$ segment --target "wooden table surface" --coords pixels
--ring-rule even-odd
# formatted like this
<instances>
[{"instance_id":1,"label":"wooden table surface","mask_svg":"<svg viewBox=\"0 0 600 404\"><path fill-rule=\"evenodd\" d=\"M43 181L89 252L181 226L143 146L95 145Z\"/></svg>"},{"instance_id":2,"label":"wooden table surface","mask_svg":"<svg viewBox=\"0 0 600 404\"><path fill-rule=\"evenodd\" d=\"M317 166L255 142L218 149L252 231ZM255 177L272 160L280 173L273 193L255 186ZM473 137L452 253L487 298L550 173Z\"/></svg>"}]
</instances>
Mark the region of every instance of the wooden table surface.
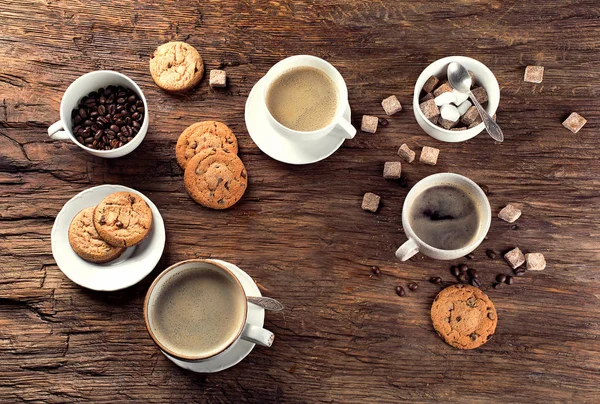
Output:
<instances>
[{"instance_id":1,"label":"wooden table surface","mask_svg":"<svg viewBox=\"0 0 600 404\"><path fill-rule=\"evenodd\" d=\"M253 402L257 403L445 401L468 402L598 402L600 395L600 222L599 215L600 8L595 0L568 1L417 2L413 1L247 1L143 2L126 0L116 3L97 1L3 1L0 5L0 387L0 402L122 402ZM489 235L469 263L481 273L484 289L497 306L499 321L495 338L477 350L461 351L444 344L432 328L428 310L439 288L426 280L433 275L450 282L449 263L418 256L405 264L395 260L394 251L405 239L401 226L401 205L411 185L436 172L457 172L487 186L494 215L509 201L524 207L516 228L495 218ZM178 368L159 352L145 330L141 305L149 284L168 265L194 257L222 258L241 267L257 281L264 294L280 299L286 307L284 314L267 313L265 325L277 335L272 349L256 348L244 362L220 374L200 375ZM286 56L311 53L335 64L347 81L355 126L363 114L384 116L380 101L395 93L405 108L374 134L360 133L324 162L305 166L284 165L263 154L247 135L243 109L250 90L272 65ZM152 273L135 286L115 293L95 292L76 286L59 270L51 254L50 233L56 213L76 193L99 184L123 184L145 193L159 208L166 223L167 243L162 259ZM113 69L131 76L142 88L150 106L151 125L145 140L134 153L116 160L96 159L68 141L50 141L46 128L57 120L63 90L78 76L96 69ZM498 118L507 140L499 145L483 134L462 144L441 143L426 135L415 122L411 105L413 85L422 69L435 60L455 53L476 58L493 69L502 90ZM173 149L183 128L203 119L218 119L232 126L251 180L243 201L227 211L212 211L195 204L187 195ZM207 69L224 68L229 76L226 90L210 90L206 76L197 88L185 96L170 96L155 86L148 71L148 58L157 45L176 38L198 47ZM514 246L546 254L548 269L518 278L513 286L497 290L490 287L496 273L511 273L504 260L485 257L487 247L502 253ZM402 182L382 179L383 162L397 159L396 150L404 142L418 151L424 144L442 149L437 166L404 164ZM382 206L376 215L360 210L362 195L369 191L382 195ZM535 63L546 67L543 84L523 83L524 67ZM566 130L560 123L574 110L589 120L577 135ZM419 290L400 298L393 289L410 281L419 282ZM373 264L382 268L379 277L371 274Z\"/></svg>"}]
</instances>

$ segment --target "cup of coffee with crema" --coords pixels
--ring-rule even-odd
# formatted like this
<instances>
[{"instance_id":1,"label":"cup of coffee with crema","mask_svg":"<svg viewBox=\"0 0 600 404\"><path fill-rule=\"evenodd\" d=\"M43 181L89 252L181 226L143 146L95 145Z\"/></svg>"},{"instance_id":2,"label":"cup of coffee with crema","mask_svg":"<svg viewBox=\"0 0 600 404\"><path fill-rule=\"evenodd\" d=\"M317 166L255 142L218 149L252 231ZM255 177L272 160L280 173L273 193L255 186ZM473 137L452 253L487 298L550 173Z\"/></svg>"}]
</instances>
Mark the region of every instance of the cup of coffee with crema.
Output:
<instances>
[{"instance_id":1,"label":"cup of coffee with crema","mask_svg":"<svg viewBox=\"0 0 600 404\"><path fill-rule=\"evenodd\" d=\"M174 358L188 362L198 362L208 360L224 353L240 338L263 346L270 347L275 337L271 332L260 327L247 323L248 301L242 285L236 276L228 269L219 263L207 260L193 259L174 264L159 275L149 288L144 302L144 317L149 334L162 351Z\"/></svg>"},{"instance_id":2,"label":"cup of coffee with crema","mask_svg":"<svg viewBox=\"0 0 600 404\"><path fill-rule=\"evenodd\" d=\"M335 67L326 61L317 57L308 55L297 55L285 59L274 65L265 76L265 82L263 96L267 117L280 134L300 140L318 139L325 136L335 136L351 139L355 136L356 130L343 116L348 104L348 92L344 79Z\"/></svg>"},{"instance_id":3,"label":"cup of coffee with crema","mask_svg":"<svg viewBox=\"0 0 600 404\"><path fill-rule=\"evenodd\" d=\"M476 183L464 176L452 173L439 173L427 177L418 182L408 194L404 202L402 212L402 224L408 240L396 252L396 257L402 261L406 261L419 252L432 258L443 260L450 260L462 257L470 253L481 244L490 228L491 220L491 209L486 195Z\"/></svg>"}]
</instances>

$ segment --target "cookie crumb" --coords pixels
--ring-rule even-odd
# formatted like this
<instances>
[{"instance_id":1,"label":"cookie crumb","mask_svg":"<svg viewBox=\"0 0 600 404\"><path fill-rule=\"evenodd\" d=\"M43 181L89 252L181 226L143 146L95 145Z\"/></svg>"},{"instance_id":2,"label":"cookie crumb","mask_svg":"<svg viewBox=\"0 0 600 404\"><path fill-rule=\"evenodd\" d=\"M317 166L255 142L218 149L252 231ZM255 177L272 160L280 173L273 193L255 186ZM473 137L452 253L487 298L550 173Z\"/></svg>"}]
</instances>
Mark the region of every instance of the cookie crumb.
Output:
<instances>
[{"instance_id":1,"label":"cookie crumb","mask_svg":"<svg viewBox=\"0 0 600 404\"><path fill-rule=\"evenodd\" d=\"M369 211L375 213L378 209L381 198L377 195L373 193L369 192L368 192L364 194L362 205L362 209L366 211Z\"/></svg>"},{"instance_id":2,"label":"cookie crumb","mask_svg":"<svg viewBox=\"0 0 600 404\"><path fill-rule=\"evenodd\" d=\"M525 263L525 257L522 252L518 247L515 247L514 249L508 252L504 255L506 262L510 265L512 269L515 269Z\"/></svg>"},{"instance_id":3,"label":"cookie crumb","mask_svg":"<svg viewBox=\"0 0 600 404\"><path fill-rule=\"evenodd\" d=\"M384 167L383 173L383 177L386 179L397 179L401 178L401 162L385 162Z\"/></svg>"},{"instance_id":4,"label":"cookie crumb","mask_svg":"<svg viewBox=\"0 0 600 404\"><path fill-rule=\"evenodd\" d=\"M372 133L372 134L376 133L377 128L378 124L378 118L374 116L364 115L363 114L361 125L361 129L363 132Z\"/></svg>"},{"instance_id":5,"label":"cookie crumb","mask_svg":"<svg viewBox=\"0 0 600 404\"><path fill-rule=\"evenodd\" d=\"M396 113L402 110L402 107L399 101L395 95L392 95L382 101L382 106L385 112L388 116L391 116Z\"/></svg>"},{"instance_id":6,"label":"cookie crumb","mask_svg":"<svg viewBox=\"0 0 600 404\"><path fill-rule=\"evenodd\" d=\"M521 216L522 212L513 205L512 204L508 204L498 213L498 217L503 220L509 223L513 223L514 222Z\"/></svg>"},{"instance_id":7,"label":"cookie crumb","mask_svg":"<svg viewBox=\"0 0 600 404\"><path fill-rule=\"evenodd\" d=\"M436 165L439 154L439 149L431 147L425 146L424 145L421 152L419 161L422 163L429 165Z\"/></svg>"},{"instance_id":8,"label":"cookie crumb","mask_svg":"<svg viewBox=\"0 0 600 404\"><path fill-rule=\"evenodd\" d=\"M577 113L576 112L572 112L569 116L562 124L565 128L569 129L572 133L578 133L578 132L587 122L587 120Z\"/></svg>"},{"instance_id":9,"label":"cookie crumb","mask_svg":"<svg viewBox=\"0 0 600 404\"><path fill-rule=\"evenodd\" d=\"M397 153L402 159L409 163L413 162L415 158L416 153L407 146L407 144L402 144L399 149Z\"/></svg>"},{"instance_id":10,"label":"cookie crumb","mask_svg":"<svg viewBox=\"0 0 600 404\"><path fill-rule=\"evenodd\" d=\"M536 271L540 271L546 269L546 263L544 255L540 253L529 253L525 254L526 266L527 270Z\"/></svg>"},{"instance_id":11,"label":"cookie crumb","mask_svg":"<svg viewBox=\"0 0 600 404\"><path fill-rule=\"evenodd\" d=\"M527 66L525 70L524 79L525 82L534 83L541 83L543 79L544 70L544 66Z\"/></svg>"},{"instance_id":12,"label":"cookie crumb","mask_svg":"<svg viewBox=\"0 0 600 404\"><path fill-rule=\"evenodd\" d=\"M226 72L223 70L211 70L210 73L209 84L211 88L221 88L226 87Z\"/></svg>"}]
</instances>

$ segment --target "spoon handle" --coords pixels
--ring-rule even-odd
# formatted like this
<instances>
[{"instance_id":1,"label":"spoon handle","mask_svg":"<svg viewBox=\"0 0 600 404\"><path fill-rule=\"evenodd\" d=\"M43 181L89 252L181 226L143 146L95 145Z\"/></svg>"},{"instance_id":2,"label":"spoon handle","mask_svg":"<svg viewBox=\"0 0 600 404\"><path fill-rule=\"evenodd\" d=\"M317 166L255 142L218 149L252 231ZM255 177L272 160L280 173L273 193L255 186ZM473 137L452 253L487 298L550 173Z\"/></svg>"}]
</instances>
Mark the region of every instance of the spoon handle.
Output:
<instances>
[{"instance_id":1,"label":"spoon handle","mask_svg":"<svg viewBox=\"0 0 600 404\"><path fill-rule=\"evenodd\" d=\"M469 91L469 95L471 99L476 107L480 115L488 133L493 139L499 142L503 142L504 138L503 133L499 126L481 105L477 100L471 91Z\"/></svg>"},{"instance_id":2,"label":"spoon handle","mask_svg":"<svg viewBox=\"0 0 600 404\"><path fill-rule=\"evenodd\" d=\"M284 308L282 304L278 301L274 299L266 297L252 297L248 296L247 299L248 302L256 305L266 310L276 311L280 311Z\"/></svg>"}]
</instances>

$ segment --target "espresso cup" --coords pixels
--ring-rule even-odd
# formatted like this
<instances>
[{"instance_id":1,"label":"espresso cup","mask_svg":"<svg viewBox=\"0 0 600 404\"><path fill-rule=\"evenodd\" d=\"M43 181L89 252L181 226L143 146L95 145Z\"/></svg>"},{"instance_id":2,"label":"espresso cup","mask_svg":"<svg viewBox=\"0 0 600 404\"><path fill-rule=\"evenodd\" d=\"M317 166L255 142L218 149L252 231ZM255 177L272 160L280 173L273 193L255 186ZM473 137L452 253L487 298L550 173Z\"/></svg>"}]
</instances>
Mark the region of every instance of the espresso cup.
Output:
<instances>
[{"instance_id":1,"label":"espresso cup","mask_svg":"<svg viewBox=\"0 0 600 404\"><path fill-rule=\"evenodd\" d=\"M404 231L408 239L403 245L398 248L395 254L398 259L402 261L406 261L419 252L434 259L445 260L450 260L463 257L477 248L484 239L488 232L491 224L491 210L489 202L485 194L479 186L471 180L461 175L452 173L439 173L427 177L415 184L406 197L402 209L402 223ZM475 235L468 244L459 249L447 250L437 248L429 245L419 238L412 227L409 218L415 200L421 193L430 188L443 185L447 185L460 188L470 195L477 206L481 215L478 222L478 228Z\"/></svg>"},{"instance_id":2,"label":"espresso cup","mask_svg":"<svg viewBox=\"0 0 600 404\"><path fill-rule=\"evenodd\" d=\"M270 348L275 337L272 332L247 322L248 305L247 298L242 285L236 276L222 264L213 261L198 259L190 259L173 265L162 272L151 285L146 295L144 305L144 317L147 330L154 341L163 352L176 359L187 362L196 363L208 360L224 354L240 339ZM195 288L202 288L206 293L199 293ZM191 299L185 298L192 295Z\"/></svg>"},{"instance_id":3,"label":"espresso cup","mask_svg":"<svg viewBox=\"0 0 600 404\"><path fill-rule=\"evenodd\" d=\"M262 102L267 115L270 122L280 134L293 139L293 140L306 139L316 140L328 136L333 136L342 137L346 139L352 139L356 134L356 130L343 116L348 104L348 91L344 80L342 76L336 68L326 61L317 57L309 55L296 55L284 59L272 66L263 79L264 80ZM284 73L292 69L300 67L309 67L318 69L328 77L332 82L337 92L337 107L333 118L329 124L319 129L312 131L300 131L291 129L283 125L273 117L267 106L267 94L272 84Z\"/></svg>"},{"instance_id":4,"label":"espresso cup","mask_svg":"<svg viewBox=\"0 0 600 404\"><path fill-rule=\"evenodd\" d=\"M146 135L149 123L149 117L147 101L142 91L136 83L128 77L118 72L106 70L101 70L88 73L76 79L67 89L62 98L60 106L60 120L51 125L48 129L48 135L55 140L70 140L87 152L95 156L106 158L114 158L121 157L135 150L141 143ZM80 100L91 92L110 85L120 85L128 88L134 91L143 102L145 111L144 118L139 130L132 140L124 145L118 148L110 150L96 150L88 147L78 142L72 131L73 125L71 114L72 110L78 107Z\"/></svg>"}]
</instances>

